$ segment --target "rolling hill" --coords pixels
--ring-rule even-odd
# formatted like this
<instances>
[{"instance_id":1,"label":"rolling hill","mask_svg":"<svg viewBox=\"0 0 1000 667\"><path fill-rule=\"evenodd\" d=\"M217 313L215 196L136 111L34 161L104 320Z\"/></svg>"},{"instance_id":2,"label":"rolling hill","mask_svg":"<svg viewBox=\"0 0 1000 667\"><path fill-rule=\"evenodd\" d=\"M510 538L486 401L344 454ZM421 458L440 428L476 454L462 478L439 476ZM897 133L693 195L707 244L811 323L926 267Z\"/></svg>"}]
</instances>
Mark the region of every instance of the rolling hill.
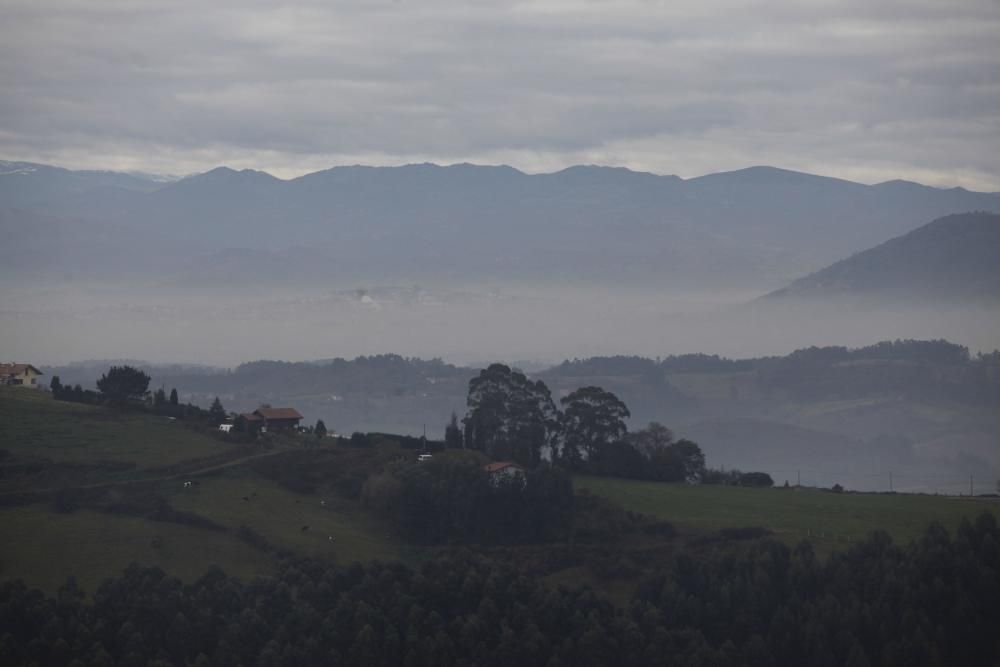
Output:
<instances>
[{"instance_id":1,"label":"rolling hill","mask_svg":"<svg viewBox=\"0 0 1000 667\"><path fill-rule=\"evenodd\" d=\"M154 565L186 581L194 581L214 565L245 579L271 574L291 555L344 564L377 559L420 561L432 552L404 543L360 502L357 491L366 478L405 454L387 437L369 448L284 442L265 447L243 443L241 453L187 424L150 414L56 401L44 392L2 388L0 394L0 467L0 582L17 578L52 593L71 575L86 592L93 592L104 578L118 574L130 563ZM930 518L950 527L994 505L987 500L880 494L836 494L815 490L754 489L655 483L577 476L573 484L632 510L676 523L682 543L711 537L719 529L763 526L789 545L810 537L821 554L843 549L873 529L883 529L903 541L917 536ZM581 580L577 568L555 565L556 574L576 584ZM197 462L218 452L233 457L206 468ZM530 558L536 546L523 553Z\"/></svg>"}]
</instances>

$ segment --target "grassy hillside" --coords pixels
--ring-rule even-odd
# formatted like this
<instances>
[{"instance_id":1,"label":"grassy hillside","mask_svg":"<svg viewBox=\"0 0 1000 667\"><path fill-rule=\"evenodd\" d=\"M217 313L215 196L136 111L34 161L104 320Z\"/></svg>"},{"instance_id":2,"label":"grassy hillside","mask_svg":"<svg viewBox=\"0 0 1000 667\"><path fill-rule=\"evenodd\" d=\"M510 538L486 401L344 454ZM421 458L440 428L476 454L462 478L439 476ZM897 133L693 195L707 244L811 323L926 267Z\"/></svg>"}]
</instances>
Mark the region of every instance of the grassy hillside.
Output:
<instances>
[{"instance_id":1,"label":"grassy hillside","mask_svg":"<svg viewBox=\"0 0 1000 667\"><path fill-rule=\"evenodd\" d=\"M357 503L325 493L296 493L252 471L246 463L256 457L281 456L291 444L268 450L223 442L183 424L160 417L59 401L42 392L0 389L0 449L5 451L0 466L0 579L18 579L52 593L71 574L91 593L104 578L117 574L131 562L158 566L190 582L215 564L231 574L245 578L272 573L281 552L288 551L344 562L399 558L399 545ZM196 471L178 477L177 469ZM68 494L72 503L58 502Z\"/></svg>"},{"instance_id":2,"label":"grassy hillside","mask_svg":"<svg viewBox=\"0 0 1000 667\"><path fill-rule=\"evenodd\" d=\"M193 581L214 565L220 566L229 574L243 578L271 573L276 563L271 555L249 547L230 532L209 531L199 528L83 509L67 514L55 513L47 503L20 507L4 507L0 511L0 579L23 579L27 585L52 593L70 576L74 576L85 592L92 594L104 579L117 575L132 562L158 566L185 581Z\"/></svg>"},{"instance_id":3,"label":"grassy hillside","mask_svg":"<svg viewBox=\"0 0 1000 667\"><path fill-rule=\"evenodd\" d=\"M14 456L45 458L57 463L88 464L100 462L133 463L139 469L156 468L192 459L206 458L233 449L231 445L193 431L163 416L113 410L98 406L56 401L46 392L0 387L0 447Z\"/></svg>"},{"instance_id":4,"label":"grassy hillside","mask_svg":"<svg viewBox=\"0 0 1000 667\"><path fill-rule=\"evenodd\" d=\"M972 519L986 509L1000 517L1000 504L994 500L925 495L836 493L809 489L763 489L716 486L695 486L591 477L578 477L574 480L576 487L607 498L630 510L668 520L682 530L697 532L749 526L759 526L772 530L778 538L792 545L804 539L811 539L822 553L858 540L875 530L885 530L898 542L906 542L920 535L929 522L938 521L951 530L965 517Z\"/></svg>"},{"instance_id":5,"label":"grassy hillside","mask_svg":"<svg viewBox=\"0 0 1000 667\"><path fill-rule=\"evenodd\" d=\"M371 449L315 445L316 440L273 442L270 449L223 442L186 424L152 416L55 401L42 392L0 391L0 489L0 579L22 579L51 593L72 574L88 592L132 562L159 566L189 582L214 565L243 578L272 573L284 552L343 562L419 557L422 551L407 548L356 500L365 477L402 453L397 446L383 438ZM680 529L681 545L727 527L764 526L790 544L809 537L823 554L857 540L872 530L883 529L902 542L915 537L931 519L953 528L962 518L999 507L990 501L927 496L838 494L827 492L672 485L578 476L575 486L611 499L627 509L670 521ZM552 574L553 583L581 579L571 571Z\"/></svg>"}]
</instances>

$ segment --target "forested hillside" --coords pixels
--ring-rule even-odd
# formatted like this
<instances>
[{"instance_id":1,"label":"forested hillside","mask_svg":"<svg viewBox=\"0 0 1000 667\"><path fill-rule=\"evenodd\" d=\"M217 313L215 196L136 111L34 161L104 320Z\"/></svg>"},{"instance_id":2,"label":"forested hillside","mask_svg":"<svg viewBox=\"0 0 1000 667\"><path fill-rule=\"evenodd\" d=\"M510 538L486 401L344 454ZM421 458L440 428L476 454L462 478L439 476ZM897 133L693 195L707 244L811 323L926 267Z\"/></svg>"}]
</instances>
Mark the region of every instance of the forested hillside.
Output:
<instances>
[{"instance_id":1,"label":"forested hillside","mask_svg":"<svg viewBox=\"0 0 1000 667\"><path fill-rule=\"evenodd\" d=\"M880 532L823 563L806 542L793 549L766 541L741 550L710 552L696 557L683 553L655 567L626 606L618 609L586 589L550 588L523 571L484 556L460 552L434 559L415 569L396 563L332 567L300 558L286 562L275 576L244 583L215 570L187 585L157 569L134 567L99 588L90 602L70 583L53 599L10 583L0 586L0 621L5 629L0 654L4 662L63 664L72 656L85 656L90 664L138 663L168 664L427 665L663 665L865 665L991 665L1000 654L995 628L1000 621L994 600L1000 592L1000 531L993 516L983 515L973 523L965 522L954 535L934 525L912 546L898 546Z\"/></svg>"}]
</instances>

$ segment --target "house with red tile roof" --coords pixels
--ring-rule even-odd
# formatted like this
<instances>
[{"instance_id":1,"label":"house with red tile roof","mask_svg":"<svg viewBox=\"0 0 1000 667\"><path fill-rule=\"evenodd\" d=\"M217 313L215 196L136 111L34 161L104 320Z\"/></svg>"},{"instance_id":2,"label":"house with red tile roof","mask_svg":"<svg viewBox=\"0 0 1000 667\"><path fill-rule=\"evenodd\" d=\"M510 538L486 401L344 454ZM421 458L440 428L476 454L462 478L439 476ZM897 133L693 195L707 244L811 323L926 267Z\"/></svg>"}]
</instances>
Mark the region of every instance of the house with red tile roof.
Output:
<instances>
[{"instance_id":1,"label":"house with red tile roof","mask_svg":"<svg viewBox=\"0 0 1000 667\"><path fill-rule=\"evenodd\" d=\"M273 408L265 405L250 413L245 413L241 415L251 427L257 428L262 432L286 430L297 428L303 416L293 408Z\"/></svg>"},{"instance_id":2,"label":"house with red tile roof","mask_svg":"<svg viewBox=\"0 0 1000 667\"><path fill-rule=\"evenodd\" d=\"M39 386L37 380L43 373L31 364L17 363L0 363L0 385L36 388Z\"/></svg>"},{"instance_id":3,"label":"house with red tile roof","mask_svg":"<svg viewBox=\"0 0 1000 667\"><path fill-rule=\"evenodd\" d=\"M493 484L498 484L503 480L513 478L525 479L525 469L516 463L512 462L493 462L483 466L484 470L488 473Z\"/></svg>"}]
</instances>

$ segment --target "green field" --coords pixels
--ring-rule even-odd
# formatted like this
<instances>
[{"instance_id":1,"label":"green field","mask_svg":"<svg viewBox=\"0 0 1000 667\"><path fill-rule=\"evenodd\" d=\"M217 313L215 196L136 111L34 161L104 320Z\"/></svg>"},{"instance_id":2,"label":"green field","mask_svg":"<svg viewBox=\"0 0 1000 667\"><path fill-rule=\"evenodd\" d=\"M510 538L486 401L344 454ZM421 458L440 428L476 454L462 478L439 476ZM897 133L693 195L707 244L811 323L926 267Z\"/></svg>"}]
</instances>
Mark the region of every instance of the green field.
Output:
<instances>
[{"instance_id":1,"label":"green field","mask_svg":"<svg viewBox=\"0 0 1000 667\"><path fill-rule=\"evenodd\" d=\"M670 521L683 531L702 532L735 527L760 526L772 530L781 541L791 544L810 538L821 552L827 552L863 538L875 530L885 530L898 542L907 542L919 536L930 521L937 521L951 530L966 516L972 519L984 510L1000 515L1000 503L989 499L974 499L927 495L836 493L812 489L778 488L763 489L722 486L697 486L579 476L574 479L575 486L607 498L630 510Z\"/></svg>"},{"instance_id":2,"label":"green field","mask_svg":"<svg viewBox=\"0 0 1000 667\"><path fill-rule=\"evenodd\" d=\"M364 561L376 558L386 560L400 557L398 547L383 527L356 503L331 495L303 495L294 493L243 468L228 470L221 476L202 477L197 487L184 488L178 483L173 484L179 489L171 498L171 505L180 510L191 511L235 530L242 525L248 526L276 545L312 557L331 557L340 562Z\"/></svg>"},{"instance_id":3,"label":"green field","mask_svg":"<svg viewBox=\"0 0 1000 667\"><path fill-rule=\"evenodd\" d=\"M272 556L249 547L230 532L219 532L170 523L148 521L142 518L103 513L82 509L69 514L58 514L43 504L0 509L0 579L22 579L27 584L51 594L70 576L74 576L85 592L91 595L105 578L119 575L131 562L158 566L186 581L193 581L213 565L219 565L229 574L245 578L271 573L275 563Z\"/></svg>"},{"instance_id":4,"label":"green field","mask_svg":"<svg viewBox=\"0 0 1000 667\"><path fill-rule=\"evenodd\" d=\"M158 416L53 400L46 392L4 388L0 390L0 449L6 452L0 463L0 500L30 492L77 487L116 493L120 490L161 497L175 510L191 513L220 525L222 530L149 519L125 513L82 508L61 514L44 495L26 505L21 499L0 505L0 579L20 579L51 593L71 574L90 593L103 579L119 574L130 562L158 566L187 581L195 579L213 565L220 565L227 573L245 578L273 573L280 550L343 563L401 557L399 545L389 537L384 526L363 511L360 504L328 494L297 494L241 465L246 457L270 455L252 446L229 444L177 422ZM238 536L244 525L268 541L270 551L252 546ZM202 473L177 476L175 470L156 470L166 465L185 464ZM108 463L135 464L130 470L105 469ZM222 464L196 462L229 453ZM285 442L272 453L295 445ZM197 485L183 486L188 479L197 479Z\"/></svg>"},{"instance_id":5,"label":"green field","mask_svg":"<svg viewBox=\"0 0 1000 667\"><path fill-rule=\"evenodd\" d=\"M290 448L315 447L315 440L288 439L267 450L229 444L182 424L148 414L55 401L43 391L0 390L0 484L0 579L20 578L51 593L72 574L89 593L105 578L117 574L131 562L159 566L189 582L214 564L241 578L273 572L280 550L343 563L373 559L420 558L424 552L406 547L389 535L387 527L356 502L332 493L333 482L320 483L317 493L296 493L278 483L266 467L244 465L245 456L280 456ZM906 495L838 494L814 490L769 489L663 484L581 476L574 479L576 487L608 498L630 510L667 520L681 530L679 545L722 528L763 526L789 544L810 538L822 554L846 546L879 528L901 542L918 536L930 520L937 520L950 528L986 509L997 512L1000 506L988 500ZM146 518L133 507L115 508L107 503L84 505L74 511L58 512L52 490L71 487L138 502L135 498L156 497L174 510L214 522L220 529ZM346 470L377 450L334 449L326 450L331 472ZM154 470L162 466L198 461L229 452L234 457L219 464L192 464L189 476ZM269 543L270 550L248 544L239 535L244 525ZM97 465L106 462L133 463L134 469L107 472ZM572 571L551 576L553 583L579 580L580 574ZM25 500L23 492L50 489ZM440 456L479 456L455 451ZM625 593L609 590L608 595L620 597ZM183 485L190 478L198 484Z\"/></svg>"},{"instance_id":6,"label":"green field","mask_svg":"<svg viewBox=\"0 0 1000 667\"><path fill-rule=\"evenodd\" d=\"M0 578L19 578L46 591L53 591L70 575L76 576L84 590L92 593L103 579L120 573L131 562L158 566L189 582L216 564L230 574L245 578L272 573L277 562L276 550L285 549L309 556L342 562L400 558L399 546L387 536L385 529L358 508L357 504L332 498L320 504L321 497L293 493L242 468L199 478L197 487L184 487L180 481L161 482L155 490L167 496L173 508L194 513L224 526L223 531L82 509L69 513L57 513L47 504L0 508ZM237 537L240 526L247 526L268 540L275 549L269 552L251 546Z\"/></svg>"},{"instance_id":7,"label":"green field","mask_svg":"<svg viewBox=\"0 0 1000 667\"><path fill-rule=\"evenodd\" d=\"M136 464L138 469L161 467L187 460L206 458L235 448L231 445L194 431L165 417L135 412L126 412L95 406L53 400L48 393L34 390L2 387L0 391L0 447L16 457L41 457L57 463L91 464L99 462L127 462Z\"/></svg>"}]
</instances>

